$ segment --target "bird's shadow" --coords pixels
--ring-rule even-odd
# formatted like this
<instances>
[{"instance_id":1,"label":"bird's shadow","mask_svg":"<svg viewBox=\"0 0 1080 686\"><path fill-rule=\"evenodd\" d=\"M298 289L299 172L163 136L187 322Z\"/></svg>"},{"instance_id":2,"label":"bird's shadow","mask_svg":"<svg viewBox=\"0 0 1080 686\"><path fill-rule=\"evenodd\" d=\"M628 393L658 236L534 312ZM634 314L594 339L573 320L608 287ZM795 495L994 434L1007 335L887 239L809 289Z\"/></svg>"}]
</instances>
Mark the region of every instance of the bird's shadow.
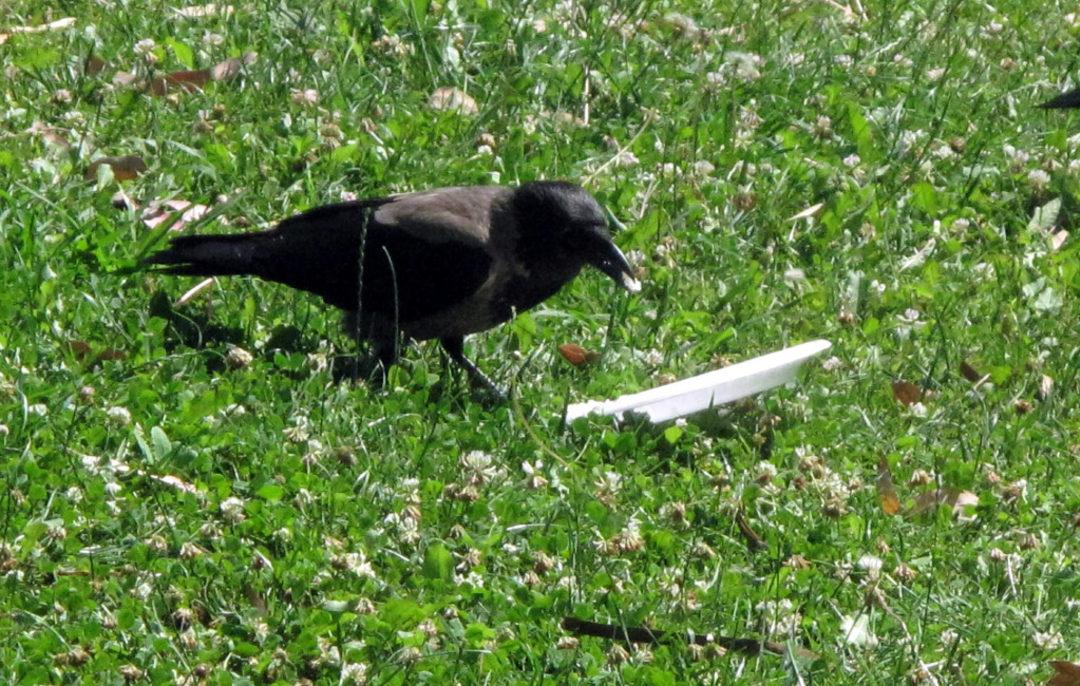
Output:
<instances>
[{"instance_id":1,"label":"bird's shadow","mask_svg":"<svg viewBox=\"0 0 1080 686\"><path fill-rule=\"evenodd\" d=\"M151 297L148 309L149 316L160 318L168 322L163 333L165 351L171 353L180 348L187 348L200 352L209 372L222 372L225 368L225 361L219 350L226 346L252 347L242 328L222 325L214 321L208 313L194 309L181 311L173 307L171 299L165 292L159 291ZM385 364L371 351L364 350L357 352L339 353L331 355L328 361L328 371L334 384L363 383L373 389L384 390L390 388L390 375ZM436 403L463 393L472 400L490 406L498 405L505 401L473 386L467 377L442 355L442 368L438 381L428 388L428 403ZM284 325L274 329L262 347L264 357L272 360L277 353L294 354L308 354L318 350L318 343L296 326ZM275 371L290 379L299 380L311 375L305 365L291 366L275 365Z\"/></svg>"}]
</instances>

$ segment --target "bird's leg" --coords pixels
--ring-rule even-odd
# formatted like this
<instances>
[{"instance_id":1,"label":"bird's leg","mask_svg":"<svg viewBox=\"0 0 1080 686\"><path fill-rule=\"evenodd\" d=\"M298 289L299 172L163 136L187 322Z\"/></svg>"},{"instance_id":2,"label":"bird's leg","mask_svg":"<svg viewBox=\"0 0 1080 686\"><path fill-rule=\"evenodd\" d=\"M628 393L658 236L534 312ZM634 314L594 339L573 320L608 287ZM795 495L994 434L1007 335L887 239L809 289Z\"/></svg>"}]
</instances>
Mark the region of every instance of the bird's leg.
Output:
<instances>
[{"instance_id":1,"label":"bird's leg","mask_svg":"<svg viewBox=\"0 0 1080 686\"><path fill-rule=\"evenodd\" d=\"M388 333L378 320L359 322L356 311L346 311L344 324L347 333L360 348L366 339L371 345L371 352L365 355L357 351L340 373L335 372L335 379L339 381L347 378L356 381L364 379L381 384L385 383L388 370L397 360L399 351L396 337Z\"/></svg>"},{"instance_id":2,"label":"bird's leg","mask_svg":"<svg viewBox=\"0 0 1080 686\"><path fill-rule=\"evenodd\" d=\"M498 386L489 378L473 363L465 357L463 349L463 337L453 337L441 338L440 341L451 360L461 366L467 373L472 381L486 390L500 402L505 402L508 396L506 392Z\"/></svg>"}]
</instances>

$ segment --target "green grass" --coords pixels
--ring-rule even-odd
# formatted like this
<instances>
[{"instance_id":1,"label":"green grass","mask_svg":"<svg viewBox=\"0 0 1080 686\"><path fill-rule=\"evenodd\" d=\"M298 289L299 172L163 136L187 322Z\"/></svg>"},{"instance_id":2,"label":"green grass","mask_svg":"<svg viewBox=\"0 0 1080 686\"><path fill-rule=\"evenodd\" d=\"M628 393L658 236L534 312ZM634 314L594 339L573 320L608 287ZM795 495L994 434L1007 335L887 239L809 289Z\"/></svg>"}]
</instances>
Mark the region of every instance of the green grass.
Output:
<instances>
[{"instance_id":1,"label":"green grass","mask_svg":"<svg viewBox=\"0 0 1080 686\"><path fill-rule=\"evenodd\" d=\"M1054 251L1034 210L1060 198L1042 224L1073 232L1080 181L1078 118L1033 107L1079 77L1070 3L869 3L849 21L830 3L517 3L499 0L327 3L236 2L233 15L183 19L167 3L64 2L45 12L36 1L5 2L0 30L74 16L71 29L11 36L0 48L0 322L0 683L157 683L902 684L926 672L925 684L1042 684L1054 659L1080 660L1078 361L1080 258L1075 235ZM616 240L643 255L645 291L629 298L598 273L586 273L543 307L468 342L468 352L494 377L513 385L518 410L475 403L461 375L445 375L435 345L411 348L385 389L334 383L322 361L353 350L334 313L309 296L252 280L223 280L182 308L169 305L195 281L128 271L156 234L110 199L119 188L142 204L172 197L224 208L220 218L186 230L222 231L261 225L354 191L361 196L442 185L523 181L538 178L589 179L590 188L628 228ZM615 395L813 338L830 338L836 359L723 419L663 432L593 420L561 427L566 402ZM818 658L699 654L676 642L625 653L596 638L569 641L558 624L565 615L615 624L770 638L811 649ZM234 79L160 98L111 84L116 71L201 69L254 50L260 57ZM957 519L947 508L920 516L888 516L874 487L884 458L906 506L931 487L973 491L979 503ZM95 157L140 154L149 169L133 181L82 177ZM426 99L439 86L460 87L477 100L476 115L431 110ZM597 364L575 370L555 350L567 341L604 353ZM894 400L889 383L902 378L929 391L920 407ZM851 645L841 626L865 616L878 645ZM766 547L751 551L734 518L740 506ZM253 353L250 365L227 365L232 345ZM155 40L153 67L134 48L141 39ZM82 68L91 53L107 63L95 76ZM973 384L960 373L964 360L987 379ZM824 206L812 220L788 219L817 202ZM477 149L482 133L494 139L493 153ZM314 105L292 94L315 88Z\"/></svg>"}]
</instances>

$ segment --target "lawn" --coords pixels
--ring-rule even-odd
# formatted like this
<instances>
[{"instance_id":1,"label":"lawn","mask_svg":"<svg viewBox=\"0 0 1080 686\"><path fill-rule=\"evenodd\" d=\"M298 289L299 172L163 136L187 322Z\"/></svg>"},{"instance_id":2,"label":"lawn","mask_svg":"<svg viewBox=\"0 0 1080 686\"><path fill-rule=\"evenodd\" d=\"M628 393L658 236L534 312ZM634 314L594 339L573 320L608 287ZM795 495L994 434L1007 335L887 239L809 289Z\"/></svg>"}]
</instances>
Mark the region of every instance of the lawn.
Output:
<instances>
[{"instance_id":1,"label":"lawn","mask_svg":"<svg viewBox=\"0 0 1080 686\"><path fill-rule=\"evenodd\" d=\"M1072 392L1078 379L1080 116L1035 107L1079 79L1080 14L1074 3L880 2L512 2L508 0L223 3L185 8L159 2L6 0L0 19L0 415L0 683L61 684L1044 684L1055 674L1051 661L1080 661L1080 399ZM467 342L467 354L513 393L509 406L482 402L430 343L408 349L384 386L334 380L354 348L336 313L311 296L249 279L221 279L187 296L199 280L146 273L136 266L170 232L250 231L320 203L436 186L516 182L558 177L584 183L624 226L615 239L641 268L644 291L629 296L592 270L540 307ZM793 384L707 417L658 428L594 418L562 424L567 403L618 395L819 337L835 346ZM565 631L563 618L668 632L659 642L627 644ZM753 639L742 646L690 645L686 632ZM571 366L557 350L569 342L599 354L591 364Z\"/></svg>"}]
</instances>

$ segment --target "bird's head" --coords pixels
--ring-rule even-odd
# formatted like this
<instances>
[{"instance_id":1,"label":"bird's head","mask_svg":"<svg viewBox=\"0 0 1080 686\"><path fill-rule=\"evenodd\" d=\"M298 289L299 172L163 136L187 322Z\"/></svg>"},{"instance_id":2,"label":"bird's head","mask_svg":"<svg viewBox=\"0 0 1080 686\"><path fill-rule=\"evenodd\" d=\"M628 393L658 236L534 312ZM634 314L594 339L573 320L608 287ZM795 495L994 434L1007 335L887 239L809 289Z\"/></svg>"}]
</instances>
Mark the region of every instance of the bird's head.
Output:
<instances>
[{"instance_id":1,"label":"bird's head","mask_svg":"<svg viewBox=\"0 0 1080 686\"><path fill-rule=\"evenodd\" d=\"M580 186L568 182L552 181L538 181L525 184L515 190L512 201L513 211L521 231L522 246L533 254L578 268L587 264L598 269L628 291L637 293L642 287L633 274L633 268L611 238L606 214L598 202Z\"/></svg>"}]
</instances>

